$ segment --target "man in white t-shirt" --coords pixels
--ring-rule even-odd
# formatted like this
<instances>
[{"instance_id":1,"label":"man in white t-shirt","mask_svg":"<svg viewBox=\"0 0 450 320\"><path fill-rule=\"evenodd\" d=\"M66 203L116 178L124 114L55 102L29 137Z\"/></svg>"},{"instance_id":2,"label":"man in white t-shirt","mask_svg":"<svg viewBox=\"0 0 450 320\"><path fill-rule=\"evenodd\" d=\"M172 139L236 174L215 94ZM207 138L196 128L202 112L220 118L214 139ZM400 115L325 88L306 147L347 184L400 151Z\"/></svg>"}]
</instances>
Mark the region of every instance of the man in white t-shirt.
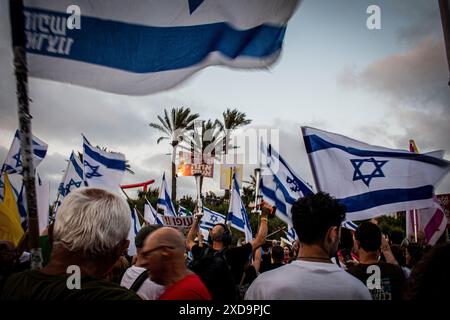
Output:
<instances>
[{"instance_id":1,"label":"man in white t-shirt","mask_svg":"<svg viewBox=\"0 0 450 320\"><path fill-rule=\"evenodd\" d=\"M320 192L300 199L292 206L292 220L294 228L298 235L300 244L298 259L291 263L271 271L264 272L257 278L249 288L245 296L245 300L347 300L351 299L362 300L371 300L371 296L366 286L332 262L331 258L336 254L340 238L340 226L345 217L345 207L339 204L337 200L324 193Z\"/></svg>"},{"instance_id":2,"label":"man in white t-shirt","mask_svg":"<svg viewBox=\"0 0 450 320\"><path fill-rule=\"evenodd\" d=\"M144 266L144 260L142 256L142 248L145 240L151 233L160 227L159 225L144 226L138 233L135 238L135 243L137 251L136 263L127 269L121 280L121 286L122 286L135 291L143 300L157 300L164 291L165 290L164 286L159 285L150 280L148 276L148 270L142 266Z\"/></svg>"}]
</instances>

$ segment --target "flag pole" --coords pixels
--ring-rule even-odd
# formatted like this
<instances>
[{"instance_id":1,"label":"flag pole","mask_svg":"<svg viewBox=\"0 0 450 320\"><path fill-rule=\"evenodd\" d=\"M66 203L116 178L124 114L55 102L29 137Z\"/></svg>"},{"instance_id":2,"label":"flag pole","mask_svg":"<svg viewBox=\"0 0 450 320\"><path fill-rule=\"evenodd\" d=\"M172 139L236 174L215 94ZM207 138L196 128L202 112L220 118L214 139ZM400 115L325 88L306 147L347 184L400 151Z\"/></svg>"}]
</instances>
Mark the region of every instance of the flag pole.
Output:
<instances>
[{"instance_id":1,"label":"flag pole","mask_svg":"<svg viewBox=\"0 0 450 320\"><path fill-rule=\"evenodd\" d=\"M143 220L145 223L145 219L144 217L138 209L136 205L134 205L134 208L138 214ZM129 201L131 201L131 199L127 194L122 188L121 186L120 188L121 190Z\"/></svg>"},{"instance_id":2,"label":"flag pole","mask_svg":"<svg viewBox=\"0 0 450 320\"><path fill-rule=\"evenodd\" d=\"M449 80L448 84L450 87L450 0L439 0L439 5L443 30L444 35L448 66L449 70Z\"/></svg>"},{"instance_id":3,"label":"flag pole","mask_svg":"<svg viewBox=\"0 0 450 320\"><path fill-rule=\"evenodd\" d=\"M23 0L10 0L10 12L12 39L17 92L19 125L23 174L23 182L26 189L26 195L28 220L31 270L42 268L42 254L39 241L39 227L37 211L37 206L34 171L32 159L32 143L31 116L29 108L27 62L25 48L24 18L23 11Z\"/></svg>"},{"instance_id":4,"label":"flag pole","mask_svg":"<svg viewBox=\"0 0 450 320\"><path fill-rule=\"evenodd\" d=\"M307 151L308 157L308 158L312 173L314 181L316 188L316 192L320 192L322 190L319 183L317 176L316 169L313 161L312 160L311 156ZM301 129L303 138L304 140L306 127L303 127L302 125Z\"/></svg>"}]
</instances>

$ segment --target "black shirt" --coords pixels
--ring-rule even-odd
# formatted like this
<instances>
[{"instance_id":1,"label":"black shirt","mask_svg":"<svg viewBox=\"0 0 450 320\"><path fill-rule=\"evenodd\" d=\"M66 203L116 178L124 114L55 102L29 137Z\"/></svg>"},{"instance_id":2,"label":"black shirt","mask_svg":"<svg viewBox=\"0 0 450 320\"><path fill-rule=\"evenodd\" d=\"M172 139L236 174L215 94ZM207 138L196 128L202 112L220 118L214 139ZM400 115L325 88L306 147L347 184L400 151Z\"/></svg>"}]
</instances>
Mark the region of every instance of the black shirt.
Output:
<instances>
[{"instance_id":1,"label":"black shirt","mask_svg":"<svg viewBox=\"0 0 450 320\"><path fill-rule=\"evenodd\" d=\"M251 243L247 243L242 246L225 249L224 253L225 257L233 275L234 280L236 285L239 285L241 281L243 275L244 267L249 260L252 253L252 247ZM194 260L202 256L203 250L207 247L199 247L198 245L194 245L191 250ZM211 248L209 249L213 251L217 251Z\"/></svg>"},{"instance_id":2,"label":"black shirt","mask_svg":"<svg viewBox=\"0 0 450 320\"><path fill-rule=\"evenodd\" d=\"M402 269L398 266L380 261L376 264L371 265L376 265L380 268L381 288L374 288L372 289L368 288L372 296L373 300L399 300L401 299L403 287L405 283L405 277ZM369 277L375 274L373 270L367 270L370 265L368 264L357 264L348 268L348 272L360 280L367 286L367 281Z\"/></svg>"},{"instance_id":3,"label":"black shirt","mask_svg":"<svg viewBox=\"0 0 450 320\"><path fill-rule=\"evenodd\" d=\"M70 275L65 276L47 275L36 270L30 270L13 274L7 279L0 295L0 300L54 300L67 301L71 300L86 301L115 300L141 300L138 295L131 291L114 283L89 276L82 276L80 280L80 285L81 289L69 289L67 286L67 280Z\"/></svg>"}]
</instances>

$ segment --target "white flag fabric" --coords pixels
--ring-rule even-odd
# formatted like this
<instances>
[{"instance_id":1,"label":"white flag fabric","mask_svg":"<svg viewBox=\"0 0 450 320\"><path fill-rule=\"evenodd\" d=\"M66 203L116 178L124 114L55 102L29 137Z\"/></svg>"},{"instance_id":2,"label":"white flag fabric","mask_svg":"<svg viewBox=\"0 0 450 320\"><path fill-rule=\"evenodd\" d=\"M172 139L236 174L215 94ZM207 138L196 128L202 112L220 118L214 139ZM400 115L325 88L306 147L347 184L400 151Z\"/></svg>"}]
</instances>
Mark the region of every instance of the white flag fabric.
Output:
<instances>
[{"instance_id":1,"label":"white flag fabric","mask_svg":"<svg viewBox=\"0 0 450 320\"><path fill-rule=\"evenodd\" d=\"M291 212L292 204L298 199L313 193L312 189L294 172L286 162L270 144L267 148L261 144L263 157L263 164L261 168L261 180L260 189L265 201L266 201L277 208L275 214L288 225L292 225Z\"/></svg>"},{"instance_id":2,"label":"white flag fabric","mask_svg":"<svg viewBox=\"0 0 450 320\"><path fill-rule=\"evenodd\" d=\"M2 173L5 172L10 176L13 174L22 174L23 170L22 163L20 142L20 135L19 130L16 130L15 135L0 172L0 200L4 199L3 198L4 190L4 182ZM48 149L48 145L37 137L33 136L32 141L32 147L33 153L32 157L33 161L33 166L35 170L43 159L45 158ZM18 190L23 189L19 185Z\"/></svg>"},{"instance_id":3,"label":"white flag fabric","mask_svg":"<svg viewBox=\"0 0 450 320\"><path fill-rule=\"evenodd\" d=\"M41 236L48 225L49 221L49 215L50 193L50 186L49 181L42 182L40 179L36 179L36 191L37 207L39 227L39 232Z\"/></svg>"},{"instance_id":4,"label":"white flag fabric","mask_svg":"<svg viewBox=\"0 0 450 320\"><path fill-rule=\"evenodd\" d=\"M5 172L8 174L12 174L17 173L22 174L23 169L22 167L22 163L20 142L20 137L19 130L17 130L10 148L3 165L1 172ZM44 158L48 149L48 145L37 137L33 136L32 141L33 157L33 166L36 170L37 167Z\"/></svg>"},{"instance_id":5,"label":"white flag fabric","mask_svg":"<svg viewBox=\"0 0 450 320\"><path fill-rule=\"evenodd\" d=\"M60 204L64 198L66 196L73 190L84 186L83 177L83 165L80 160L78 156L72 151L66 170L63 176L62 182L60 184L58 188L58 200L56 204L55 203L55 208L54 212L56 213L58 208Z\"/></svg>"},{"instance_id":6,"label":"white flag fabric","mask_svg":"<svg viewBox=\"0 0 450 320\"><path fill-rule=\"evenodd\" d=\"M231 224L231 226L245 233L245 241L248 242L253 240L253 236L251 227L246 209L240 195L239 185L236 178L233 173L233 181L232 192L230 204L229 211L227 219Z\"/></svg>"},{"instance_id":7,"label":"white flag fabric","mask_svg":"<svg viewBox=\"0 0 450 320\"><path fill-rule=\"evenodd\" d=\"M137 250L135 244L135 238L137 234L141 228L141 224L140 223L135 209L132 209L130 217L131 221L130 230L127 239L130 241L128 249L128 252L127 252L129 256L133 256L136 255Z\"/></svg>"},{"instance_id":8,"label":"white flag fabric","mask_svg":"<svg viewBox=\"0 0 450 320\"><path fill-rule=\"evenodd\" d=\"M162 209L165 215L173 216L177 216L176 212L171 199L170 194L165 177L165 173L164 172L163 176L160 189L159 192L159 196L157 202L157 208Z\"/></svg>"},{"instance_id":9,"label":"white flag fabric","mask_svg":"<svg viewBox=\"0 0 450 320\"><path fill-rule=\"evenodd\" d=\"M24 10L27 58L30 76L70 83L116 93L139 95L148 94L171 88L196 72L210 65L222 65L238 68L266 68L275 62L280 54L288 20L294 12L299 1L295 0L229 0L225 1L209 0L107 0L24 0ZM69 15L66 11L71 4L80 7L80 29L70 29L66 27Z\"/></svg>"},{"instance_id":10,"label":"white flag fabric","mask_svg":"<svg viewBox=\"0 0 450 320\"><path fill-rule=\"evenodd\" d=\"M414 239L414 219L413 215L416 214L416 228L417 232L423 232L426 240L427 244L431 245L435 245L438 239L441 237L445 230L448 222L447 218L444 211L435 197L433 207L417 210L416 212L412 211L406 213L406 230L408 239Z\"/></svg>"},{"instance_id":11,"label":"white flag fabric","mask_svg":"<svg viewBox=\"0 0 450 320\"><path fill-rule=\"evenodd\" d=\"M150 203L146 200L144 207L144 218L147 223L152 225L156 224L163 225L163 223L159 217L156 211Z\"/></svg>"},{"instance_id":12,"label":"white flag fabric","mask_svg":"<svg viewBox=\"0 0 450 320\"><path fill-rule=\"evenodd\" d=\"M84 136L83 139L83 162L84 168L83 173L84 180L89 187L97 187L107 189L111 191L118 192L126 166L125 155L119 153L115 153L104 151L92 146Z\"/></svg>"},{"instance_id":13,"label":"white flag fabric","mask_svg":"<svg viewBox=\"0 0 450 320\"><path fill-rule=\"evenodd\" d=\"M433 192L434 188L450 169L450 162L428 154L418 154L407 151L390 149L371 145L340 135L308 127L302 127L304 141L312 169L315 173L318 185L317 189L326 192L335 197L347 207L347 218L351 220L363 220L393 212L430 207L433 205Z\"/></svg>"}]
</instances>

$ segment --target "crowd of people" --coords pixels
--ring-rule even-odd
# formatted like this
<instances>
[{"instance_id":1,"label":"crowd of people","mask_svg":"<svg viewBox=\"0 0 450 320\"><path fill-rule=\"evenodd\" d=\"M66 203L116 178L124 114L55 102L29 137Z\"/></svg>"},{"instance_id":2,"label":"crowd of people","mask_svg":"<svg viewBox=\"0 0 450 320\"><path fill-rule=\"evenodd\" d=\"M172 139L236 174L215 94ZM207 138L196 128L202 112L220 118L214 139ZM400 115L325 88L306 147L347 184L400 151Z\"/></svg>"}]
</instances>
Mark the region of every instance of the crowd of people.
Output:
<instances>
[{"instance_id":1,"label":"crowd of people","mask_svg":"<svg viewBox=\"0 0 450 320\"><path fill-rule=\"evenodd\" d=\"M294 299L317 300L384 300L443 299L448 296L450 285L450 243L441 243L432 247L425 244L405 241L402 236L382 234L378 225L372 221L361 222L355 232L341 227L346 215L346 208L327 194L322 192L299 199L292 207L292 222L299 239L283 248L277 240L267 240L269 214L273 207L262 201L257 233L253 241L233 245L230 227L225 224L217 224L210 230L208 239L202 239L199 230L201 215L197 215L186 237L179 229L150 224L140 229L134 241L138 252L133 258L126 255L129 244L130 209L126 201L117 195L101 189L85 188L71 192L61 204L55 224L48 227L48 239L51 252L49 260L42 269L30 270L26 261L21 261L22 251L6 241L0 241L0 300L211 300L221 302L248 300L290 300ZM79 279L74 279L75 273L69 271L79 270ZM69 285L71 281L79 282L78 286Z\"/></svg>"}]
</instances>

